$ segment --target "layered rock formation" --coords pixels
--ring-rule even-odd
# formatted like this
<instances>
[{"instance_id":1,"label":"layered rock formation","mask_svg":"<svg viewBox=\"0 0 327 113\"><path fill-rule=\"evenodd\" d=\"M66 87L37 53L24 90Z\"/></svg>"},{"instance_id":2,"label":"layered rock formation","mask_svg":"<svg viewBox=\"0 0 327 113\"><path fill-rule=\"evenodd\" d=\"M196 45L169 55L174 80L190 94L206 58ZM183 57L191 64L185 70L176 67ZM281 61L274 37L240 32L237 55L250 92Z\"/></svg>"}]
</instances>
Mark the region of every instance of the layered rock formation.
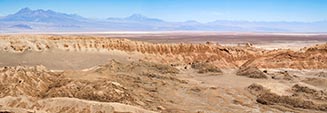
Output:
<instances>
[{"instance_id":1,"label":"layered rock formation","mask_svg":"<svg viewBox=\"0 0 327 113\"><path fill-rule=\"evenodd\" d=\"M86 71L75 71L53 72L50 71L43 66L39 66L27 67L23 66L7 67L2 67L0 70L0 100L1 112L62 112L66 113L75 112L91 113L102 112L111 113L116 112L151 113L151 111L145 110L139 107L141 107L157 111L159 110L164 111L165 109L156 107L167 103L167 99L163 99L158 93L163 91L167 88L178 88L187 82L172 76L180 71L168 65L149 63L151 62L142 61L125 64L113 60L110 62L104 65L97 66Z\"/></svg>"},{"instance_id":2,"label":"layered rock formation","mask_svg":"<svg viewBox=\"0 0 327 113\"><path fill-rule=\"evenodd\" d=\"M311 86L303 84L296 84L291 87L283 89L283 88L279 89L275 89L267 88L267 84L253 84L248 87L248 88L252 94L256 95L257 97L257 102L266 105L273 105L290 106L296 108L311 109L323 111L327 111L327 102L326 104L327 93L326 91L319 89L317 89ZM276 91L279 90L284 91L282 92L278 91L280 92Z\"/></svg>"},{"instance_id":3,"label":"layered rock formation","mask_svg":"<svg viewBox=\"0 0 327 113\"><path fill-rule=\"evenodd\" d=\"M144 112L150 112L139 108L126 105L122 104L108 103L99 103L102 102L117 102L129 104L133 104L134 101L129 92L120 85L116 83L109 80L99 80L95 81L79 80L75 80L62 77L60 73L55 73L51 72L42 66L26 67L19 66L17 67L3 67L0 70L0 91L1 89L0 98L0 104L2 108L6 108L3 112L7 111L10 112L18 112L22 111L31 112L82 112L87 113L106 112L108 113L122 111L143 113ZM80 99L58 98L55 97L63 97L78 98ZM126 109L120 108L125 106ZM87 100L93 100L91 101L85 101ZM97 102L91 102L93 101L99 101ZM83 99L85 100L78 100ZM129 110L127 109L132 108ZM114 110L119 109L121 110Z\"/></svg>"},{"instance_id":4,"label":"layered rock formation","mask_svg":"<svg viewBox=\"0 0 327 113\"><path fill-rule=\"evenodd\" d=\"M13 52L20 53L31 51L47 51L55 49L63 50L68 51L81 51L98 52L96 51L104 52L112 50L119 50L127 52L139 52L143 54L152 54L163 57L164 61L168 62L172 62L181 61L185 63L191 63L195 61L217 62L219 67L236 67L244 62L249 59L254 58L262 54L261 50L249 47L248 48L234 47L226 47L216 44L206 43L208 44L156 44L144 42L134 41L129 40L125 39L116 39L95 37L85 36L60 36L26 35L21 36L17 35L15 36L2 36L0 39L0 43L2 43L0 47L3 51Z\"/></svg>"},{"instance_id":5,"label":"layered rock formation","mask_svg":"<svg viewBox=\"0 0 327 113\"><path fill-rule=\"evenodd\" d=\"M34 66L30 67L13 65L0 68L0 112L129 112L149 112L153 111L166 112L188 112L192 111L225 112L238 109L234 112L247 110L253 113L256 109L260 112L310 111L321 112L326 112L326 92L327 44L304 48L299 51L281 49L277 50L267 50L255 48L251 46L224 46L212 43L198 44L188 44L184 43L176 44L153 43L102 37L84 36L30 35L2 35L0 39L0 48L1 58L11 59L12 56L17 56L12 60L20 60L24 63L48 52L42 61L48 62L47 55L53 55L60 54L56 57L64 57L59 60L69 66L68 53L72 54L79 53L78 55L70 55L78 58L78 62L90 63L77 56L82 54L86 56L90 53L112 53L102 55L119 59L121 61L112 60L108 62L102 59L96 66L82 70L63 70L59 71L49 70L43 66ZM19 55L23 56L30 53L38 53L21 60ZM314 70L312 72L307 72L298 69ZM32 62L33 65L44 62ZM260 105L269 105L269 109ZM248 91L243 91L249 84ZM93 54L92 58L99 54ZM57 63L56 60L50 63ZM220 75L218 76L208 76L209 75ZM242 86L237 86L239 82ZM90 61L99 59L95 58ZM218 79L223 81L213 80ZM277 106L282 108L275 108Z\"/></svg>"},{"instance_id":6,"label":"layered rock formation","mask_svg":"<svg viewBox=\"0 0 327 113\"><path fill-rule=\"evenodd\" d=\"M147 60L159 61L167 63L177 62L181 63L206 62L213 62L216 66L226 68L236 68L247 62L248 66L263 68L282 68L305 69L323 69L327 68L327 53L326 44L302 49L302 51L282 50L264 50L252 47L224 46L217 44L208 43L204 44L157 44L137 41L133 41L125 39L115 39L103 37L81 36L65 36L43 35L11 35L9 36L0 36L0 42L1 44L0 49L3 51L22 53L30 51L48 51L55 50L74 51L97 52L104 52L114 50L118 50L126 52L138 52L142 54L150 54L158 57L156 58L148 58Z\"/></svg>"}]
</instances>

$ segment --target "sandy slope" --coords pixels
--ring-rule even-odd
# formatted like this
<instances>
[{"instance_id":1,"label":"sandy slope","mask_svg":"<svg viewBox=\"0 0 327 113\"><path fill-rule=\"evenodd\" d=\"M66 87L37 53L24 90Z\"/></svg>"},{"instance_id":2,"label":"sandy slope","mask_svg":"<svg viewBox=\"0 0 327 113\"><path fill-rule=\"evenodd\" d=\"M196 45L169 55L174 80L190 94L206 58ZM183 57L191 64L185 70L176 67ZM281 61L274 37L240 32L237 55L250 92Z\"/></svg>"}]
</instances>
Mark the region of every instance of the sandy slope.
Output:
<instances>
[{"instance_id":1,"label":"sandy slope","mask_svg":"<svg viewBox=\"0 0 327 113\"><path fill-rule=\"evenodd\" d=\"M248 44L237 46L224 46L212 43L183 44L169 43L156 44L147 42L89 36L32 35L9 35L0 37L0 65L4 67L0 68L0 103L1 111L22 112L34 111L39 112L95 112L99 111L106 112L156 112L181 113L198 112L202 113L229 112L317 112L326 112L327 105L326 101L327 97L326 87L327 83L327 49L325 44L294 50L269 50L256 48Z\"/></svg>"}]
</instances>

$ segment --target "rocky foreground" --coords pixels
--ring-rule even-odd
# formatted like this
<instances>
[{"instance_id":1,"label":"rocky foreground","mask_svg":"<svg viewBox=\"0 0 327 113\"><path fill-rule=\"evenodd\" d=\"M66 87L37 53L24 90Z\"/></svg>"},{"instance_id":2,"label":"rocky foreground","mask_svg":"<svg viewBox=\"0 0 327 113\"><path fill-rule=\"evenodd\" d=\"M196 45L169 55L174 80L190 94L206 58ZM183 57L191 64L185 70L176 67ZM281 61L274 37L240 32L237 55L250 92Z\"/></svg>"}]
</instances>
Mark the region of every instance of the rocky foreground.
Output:
<instances>
[{"instance_id":1,"label":"rocky foreground","mask_svg":"<svg viewBox=\"0 0 327 113\"><path fill-rule=\"evenodd\" d=\"M94 113L99 112L118 113L123 112L142 113L151 112L184 113L245 112L327 112L327 44L303 48L298 51L281 49L277 50L268 50L255 48L250 45L238 46L224 46L208 42L204 44L174 44L154 43L101 37L81 36L28 35L2 35L0 39L1 64L0 75L0 112L64 112L68 113L77 112ZM87 68L78 63L85 61L79 55L93 56L96 52L112 59L101 60L94 58L88 64L97 64ZM64 63L60 64L61 60L55 60L63 54L72 54L79 54L66 56L62 59L79 59L76 69L73 60L64 60ZM51 56L38 57L43 54L50 55ZM57 67L69 67L58 70Z\"/></svg>"}]
</instances>

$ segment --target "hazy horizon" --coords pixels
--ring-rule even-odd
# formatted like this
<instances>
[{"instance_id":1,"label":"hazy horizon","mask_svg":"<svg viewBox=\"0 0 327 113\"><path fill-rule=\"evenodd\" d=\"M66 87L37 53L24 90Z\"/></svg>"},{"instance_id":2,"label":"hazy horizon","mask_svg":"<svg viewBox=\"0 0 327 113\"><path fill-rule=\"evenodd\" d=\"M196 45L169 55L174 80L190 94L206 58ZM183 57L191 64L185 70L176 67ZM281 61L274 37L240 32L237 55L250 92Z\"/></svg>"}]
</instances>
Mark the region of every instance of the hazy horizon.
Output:
<instances>
[{"instance_id":1,"label":"hazy horizon","mask_svg":"<svg viewBox=\"0 0 327 113\"><path fill-rule=\"evenodd\" d=\"M315 0L308 1L306 0L263 0L218 0L170 0L172 1L162 0L102 0L85 1L71 0L68 1L60 0L0 0L0 33L15 32L71 32L80 31L87 32L91 31L95 32L118 31L216 31L239 32L327 32L327 15L324 14L327 9L327 7L324 7L327 1Z\"/></svg>"},{"instance_id":2,"label":"hazy horizon","mask_svg":"<svg viewBox=\"0 0 327 113\"><path fill-rule=\"evenodd\" d=\"M140 14L148 17L161 19L168 21L179 21L177 22L193 20L204 23L219 20L244 21L268 21L266 22L274 21L303 22L326 21L327 15L323 15L327 9L325 6L327 1L321 0L315 0L311 1L303 0L292 0L288 1L282 0L249 0L245 1L241 0L235 0L231 1L227 0L206 0L202 1L194 0L176 0L172 1L160 0L153 1L147 0L107 0L85 1L81 2L77 0L63 1L65 0L35 0L31 1L27 0L0 0L0 15L1 17L16 13L19 10L27 7L33 10L41 9L46 10L53 10L53 11L71 14L76 14L87 18L100 19L105 19L111 17L127 17L134 14Z\"/></svg>"}]
</instances>

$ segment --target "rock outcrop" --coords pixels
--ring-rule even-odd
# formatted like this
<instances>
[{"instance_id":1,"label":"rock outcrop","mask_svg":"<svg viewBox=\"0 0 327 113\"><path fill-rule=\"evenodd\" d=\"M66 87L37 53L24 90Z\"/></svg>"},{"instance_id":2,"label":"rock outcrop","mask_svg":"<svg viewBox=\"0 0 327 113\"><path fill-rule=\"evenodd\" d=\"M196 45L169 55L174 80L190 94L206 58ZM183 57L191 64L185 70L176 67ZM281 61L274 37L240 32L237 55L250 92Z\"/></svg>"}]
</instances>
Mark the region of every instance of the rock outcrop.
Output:
<instances>
[{"instance_id":1,"label":"rock outcrop","mask_svg":"<svg viewBox=\"0 0 327 113\"><path fill-rule=\"evenodd\" d=\"M188 83L173 76L180 71L170 65L159 64L143 61L128 63L121 63L113 60L106 64L97 66L86 71L75 71L53 72L47 69L43 66L36 66L28 67L24 66L6 67L0 68L0 104L1 108L0 111L7 112L62 112L66 113L75 112L82 112L87 113L92 112L106 112L110 113L117 112L130 112L141 113L145 112L152 113L148 110L153 110L158 111L157 107L165 103L162 98L158 97L157 92L162 91L159 89L172 88L178 88L179 84L186 84ZM149 109L145 110L140 107ZM76 78L73 76L79 76ZM166 109L160 109L161 111Z\"/></svg>"},{"instance_id":2,"label":"rock outcrop","mask_svg":"<svg viewBox=\"0 0 327 113\"><path fill-rule=\"evenodd\" d=\"M268 77L264 72L260 70L256 67L241 67L237 72L236 74L240 76L245 76L251 78L263 79L267 79Z\"/></svg>"},{"instance_id":3,"label":"rock outcrop","mask_svg":"<svg viewBox=\"0 0 327 113\"><path fill-rule=\"evenodd\" d=\"M49 35L51 36L43 35L15 35L13 36L1 36L0 39L0 49L3 51L18 53L21 53L31 51L48 51L53 50L74 51L97 52L104 52L114 50L118 50L128 52L138 52L144 54L150 54L155 55L164 59L168 62L173 62L190 63L195 61L212 62L217 62L217 66L222 67L237 67L248 59L256 57L260 52L261 50L253 48L231 47L226 47L216 44L182 44L184 43L176 44L157 44L145 42L136 41L132 41L127 39L115 39L102 37L80 36L57 36Z\"/></svg>"},{"instance_id":4,"label":"rock outcrop","mask_svg":"<svg viewBox=\"0 0 327 113\"><path fill-rule=\"evenodd\" d=\"M286 92L288 93L277 92L274 90L280 90L282 89L279 89L274 89L266 87L265 84L253 84L248 87L249 91L257 97L257 102L266 105L276 105L289 107L306 109L310 109L322 111L327 111L327 105L326 96L327 92L322 90L311 87L307 85L301 84L294 84L292 87L284 89L283 88L282 91Z\"/></svg>"},{"instance_id":5,"label":"rock outcrop","mask_svg":"<svg viewBox=\"0 0 327 113\"><path fill-rule=\"evenodd\" d=\"M323 45L314 46L307 49L306 48L304 52L299 51L285 50L276 50L270 51L265 55L259 57L247 64L247 66L255 66L261 68L281 68L302 69L327 69L327 49L325 48L327 44L323 44Z\"/></svg>"},{"instance_id":6,"label":"rock outcrop","mask_svg":"<svg viewBox=\"0 0 327 113\"><path fill-rule=\"evenodd\" d=\"M223 73L221 69L209 63L197 62L195 62L191 64L191 68L199 70L198 71L198 73L202 74L207 73L217 74L221 74Z\"/></svg>"},{"instance_id":7,"label":"rock outcrop","mask_svg":"<svg viewBox=\"0 0 327 113\"><path fill-rule=\"evenodd\" d=\"M74 98L60 97L54 98L40 99L36 99L32 97L28 97L24 96L15 97L7 96L8 97L1 98L0 101L1 109L0 107L0 112L5 113L100 113L98 112L105 113L130 112L133 113L156 113L152 111L145 110L141 108L129 105L118 103L110 103L91 101L83 100Z\"/></svg>"},{"instance_id":8,"label":"rock outcrop","mask_svg":"<svg viewBox=\"0 0 327 113\"><path fill-rule=\"evenodd\" d=\"M72 51L97 52L105 52L113 50L118 50L126 52L137 52L146 55L155 55L148 58L147 60L158 61L158 58L167 63L179 62L180 63L191 63L196 61L205 62L212 62L216 66L222 68L237 68L249 61L248 65L251 67L266 68L282 68L305 69L327 69L327 50L326 48L327 44L318 45L313 47L304 48L300 51L286 50L265 50L252 47L232 46L222 46L218 44L209 43L203 44L186 44L182 43L178 44L153 43L129 40L127 39L116 39L104 37L82 36L69 36L41 35L11 35L9 36L0 36L0 50L9 52L20 53L31 51L40 51L38 52L55 50Z\"/></svg>"}]
</instances>

